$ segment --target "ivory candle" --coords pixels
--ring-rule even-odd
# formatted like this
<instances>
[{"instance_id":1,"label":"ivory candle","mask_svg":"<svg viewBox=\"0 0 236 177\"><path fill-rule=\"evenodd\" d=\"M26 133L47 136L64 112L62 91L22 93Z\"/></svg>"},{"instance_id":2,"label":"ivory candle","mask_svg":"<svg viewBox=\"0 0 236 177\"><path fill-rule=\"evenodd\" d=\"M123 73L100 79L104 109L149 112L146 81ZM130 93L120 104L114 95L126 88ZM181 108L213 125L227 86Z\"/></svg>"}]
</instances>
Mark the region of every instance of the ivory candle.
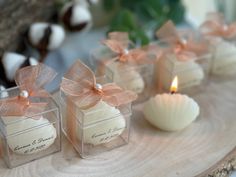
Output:
<instances>
[{"instance_id":1,"label":"ivory candle","mask_svg":"<svg viewBox=\"0 0 236 177\"><path fill-rule=\"evenodd\" d=\"M111 72L112 72L113 76L113 80L116 84L125 89L130 90L138 94L142 93L144 91L145 85L144 81L141 75L133 68L129 68L129 67L124 65L119 62L112 62L108 64L108 67Z\"/></svg>"},{"instance_id":2,"label":"ivory candle","mask_svg":"<svg viewBox=\"0 0 236 177\"><path fill-rule=\"evenodd\" d=\"M170 54L165 57L168 57L164 59L160 77L161 77L162 84L163 84L165 88L169 88L171 80L173 76L173 74L177 76L178 77L180 81L179 84L179 88L181 89L190 87L200 85L204 78L204 72L201 66L193 60L185 61L179 61L174 54Z\"/></svg>"},{"instance_id":3,"label":"ivory candle","mask_svg":"<svg viewBox=\"0 0 236 177\"><path fill-rule=\"evenodd\" d=\"M57 136L56 130L52 124L45 118L41 116L39 119L26 118L24 117L8 116L6 117L2 117L4 123L8 124L6 127L7 138L7 142L10 149L14 152L20 155L25 155L37 153L46 149L50 147L54 142ZM39 126L41 127L36 127Z\"/></svg>"},{"instance_id":4,"label":"ivory candle","mask_svg":"<svg viewBox=\"0 0 236 177\"><path fill-rule=\"evenodd\" d=\"M98 102L95 106L83 111L84 115L83 121L84 119L83 134L84 142L87 143L95 145L106 143L114 139L120 135L121 135L124 130L126 126L126 122L125 119L119 110L109 105L103 101ZM81 129L77 129L78 138L79 137L81 137Z\"/></svg>"},{"instance_id":5,"label":"ivory candle","mask_svg":"<svg viewBox=\"0 0 236 177\"><path fill-rule=\"evenodd\" d=\"M146 119L153 125L163 130L170 131L175 131L183 129L193 122L197 117L199 114L199 107L197 103L191 98L186 95L178 94L174 94L177 90L177 76L176 78L173 82L171 89L171 94L163 93L165 94L159 94L154 97L150 98L144 105L144 107L143 111Z\"/></svg>"},{"instance_id":6,"label":"ivory candle","mask_svg":"<svg viewBox=\"0 0 236 177\"><path fill-rule=\"evenodd\" d=\"M235 73L236 71L236 48L235 44L228 42L222 39L218 38L214 47L211 48L211 50L213 54L212 73L216 75L230 75Z\"/></svg>"}]
</instances>

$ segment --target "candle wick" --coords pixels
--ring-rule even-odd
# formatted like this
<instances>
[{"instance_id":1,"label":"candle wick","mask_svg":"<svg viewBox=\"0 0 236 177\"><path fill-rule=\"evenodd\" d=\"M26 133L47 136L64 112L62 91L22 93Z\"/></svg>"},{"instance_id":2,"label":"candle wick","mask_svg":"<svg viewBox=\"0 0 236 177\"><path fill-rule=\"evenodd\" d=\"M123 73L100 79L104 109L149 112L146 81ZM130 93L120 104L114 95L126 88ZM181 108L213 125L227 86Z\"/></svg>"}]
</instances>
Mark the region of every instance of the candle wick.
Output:
<instances>
[{"instance_id":1,"label":"candle wick","mask_svg":"<svg viewBox=\"0 0 236 177\"><path fill-rule=\"evenodd\" d=\"M171 91L171 94L175 94L176 92L175 91Z\"/></svg>"}]
</instances>

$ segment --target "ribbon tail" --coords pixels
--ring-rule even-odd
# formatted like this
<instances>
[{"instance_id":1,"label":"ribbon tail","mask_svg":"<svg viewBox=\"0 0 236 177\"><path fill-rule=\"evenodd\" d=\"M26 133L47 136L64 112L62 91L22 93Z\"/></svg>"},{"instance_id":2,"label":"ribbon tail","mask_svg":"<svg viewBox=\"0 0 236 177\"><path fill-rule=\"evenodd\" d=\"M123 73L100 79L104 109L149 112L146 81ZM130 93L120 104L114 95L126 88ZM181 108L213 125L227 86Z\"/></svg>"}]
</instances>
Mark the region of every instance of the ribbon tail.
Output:
<instances>
[{"instance_id":1,"label":"ribbon tail","mask_svg":"<svg viewBox=\"0 0 236 177\"><path fill-rule=\"evenodd\" d=\"M102 41L103 44L107 46L110 50L117 54L121 54L124 50L125 48L119 41L111 40L107 39L109 40L106 40Z\"/></svg>"},{"instance_id":2,"label":"ribbon tail","mask_svg":"<svg viewBox=\"0 0 236 177\"><path fill-rule=\"evenodd\" d=\"M195 53L186 51L184 51L176 54L179 61L187 61L196 59L197 57Z\"/></svg>"},{"instance_id":3,"label":"ribbon tail","mask_svg":"<svg viewBox=\"0 0 236 177\"><path fill-rule=\"evenodd\" d=\"M104 101L110 105L113 106L119 106L125 104L127 104L137 99L137 94L131 91L124 90L114 84L106 84L105 86L104 84L103 94L104 92L102 99Z\"/></svg>"},{"instance_id":4,"label":"ribbon tail","mask_svg":"<svg viewBox=\"0 0 236 177\"><path fill-rule=\"evenodd\" d=\"M45 110L48 104L49 103L29 103L29 105L25 110L25 114L23 114L27 117L32 117L34 119L39 119ZM41 114L39 115L36 114Z\"/></svg>"},{"instance_id":5,"label":"ribbon tail","mask_svg":"<svg viewBox=\"0 0 236 177\"><path fill-rule=\"evenodd\" d=\"M85 93L79 96L73 98L72 96L71 98L78 107L79 108L83 110L88 109L96 105L101 99L101 95L97 93L95 93L92 91Z\"/></svg>"},{"instance_id":6,"label":"ribbon tail","mask_svg":"<svg viewBox=\"0 0 236 177\"><path fill-rule=\"evenodd\" d=\"M0 103L0 115L3 116L23 116L25 112L25 110L27 107L28 100L24 99L20 99L17 97L12 97L14 98L9 98L1 100Z\"/></svg>"}]
</instances>

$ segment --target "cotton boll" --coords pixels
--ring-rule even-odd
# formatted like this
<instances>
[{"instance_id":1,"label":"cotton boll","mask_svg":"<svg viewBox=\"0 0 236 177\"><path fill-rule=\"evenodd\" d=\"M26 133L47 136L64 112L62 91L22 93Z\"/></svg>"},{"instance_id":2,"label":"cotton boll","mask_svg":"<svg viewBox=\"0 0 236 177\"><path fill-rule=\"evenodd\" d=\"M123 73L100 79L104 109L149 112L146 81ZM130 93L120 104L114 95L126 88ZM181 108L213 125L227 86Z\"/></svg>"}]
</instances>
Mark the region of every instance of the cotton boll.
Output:
<instances>
[{"instance_id":1,"label":"cotton boll","mask_svg":"<svg viewBox=\"0 0 236 177\"><path fill-rule=\"evenodd\" d=\"M29 57L27 57L23 55L17 53L9 52L5 52L2 56L0 66L1 71L3 71L4 72L0 75L0 79L4 82L5 82L7 86L13 86L15 85L14 81L14 77L17 70L20 68L31 65L37 65L38 63L38 62L35 58Z\"/></svg>"},{"instance_id":2,"label":"cotton boll","mask_svg":"<svg viewBox=\"0 0 236 177\"><path fill-rule=\"evenodd\" d=\"M9 92L5 91L6 90L5 86L1 85L0 86L0 98L4 98L8 97L8 93Z\"/></svg>"},{"instance_id":3,"label":"cotton boll","mask_svg":"<svg viewBox=\"0 0 236 177\"><path fill-rule=\"evenodd\" d=\"M29 64L32 66L34 66L38 64L39 62L35 59L31 57L30 59L29 57Z\"/></svg>"},{"instance_id":4,"label":"cotton boll","mask_svg":"<svg viewBox=\"0 0 236 177\"><path fill-rule=\"evenodd\" d=\"M74 0L73 2L77 4L83 5L83 6L88 8L90 6L88 5L96 4L100 1L98 0Z\"/></svg>"},{"instance_id":5,"label":"cotton boll","mask_svg":"<svg viewBox=\"0 0 236 177\"><path fill-rule=\"evenodd\" d=\"M31 45L40 50L53 50L59 47L62 43L64 41L65 35L64 29L61 26L53 24L45 23L34 23L30 26L28 34L29 41L31 44Z\"/></svg>"},{"instance_id":6,"label":"cotton boll","mask_svg":"<svg viewBox=\"0 0 236 177\"><path fill-rule=\"evenodd\" d=\"M89 2L90 4L89 0L75 0L69 3L66 4L72 4L70 3L75 4L88 8L89 8Z\"/></svg>"},{"instance_id":7,"label":"cotton boll","mask_svg":"<svg viewBox=\"0 0 236 177\"><path fill-rule=\"evenodd\" d=\"M92 17L90 12L87 6L83 5L84 4L74 2L70 2L65 5L61 12L61 19L64 24L64 25L68 30L73 32L86 30L92 26Z\"/></svg>"}]
</instances>

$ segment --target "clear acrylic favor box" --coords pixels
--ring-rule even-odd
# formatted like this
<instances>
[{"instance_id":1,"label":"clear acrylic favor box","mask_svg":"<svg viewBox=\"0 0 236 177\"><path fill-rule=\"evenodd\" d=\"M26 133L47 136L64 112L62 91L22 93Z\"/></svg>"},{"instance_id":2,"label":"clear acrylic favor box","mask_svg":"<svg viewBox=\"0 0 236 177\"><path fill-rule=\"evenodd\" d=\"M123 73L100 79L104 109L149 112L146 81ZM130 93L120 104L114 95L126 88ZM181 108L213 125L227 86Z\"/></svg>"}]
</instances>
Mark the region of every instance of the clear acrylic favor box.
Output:
<instances>
[{"instance_id":1,"label":"clear acrylic favor box","mask_svg":"<svg viewBox=\"0 0 236 177\"><path fill-rule=\"evenodd\" d=\"M210 67L211 55L209 54L187 61L178 61L175 56L174 54L170 54L165 57L161 58L162 59L158 62L158 66L157 77L158 90L163 91L169 91L172 82L175 76L179 77L178 78L178 91L182 93L187 93L189 94L197 92L203 89L207 83L209 72Z\"/></svg>"},{"instance_id":2,"label":"clear acrylic favor box","mask_svg":"<svg viewBox=\"0 0 236 177\"><path fill-rule=\"evenodd\" d=\"M44 98L35 98L34 103L47 103L47 105L43 112L33 115L29 117L23 116L0 116L0 136L2 156L8 167L11 168L33 161L56 152L60 151L61 147L60 124L60 119L59 108L55 101L50 97ZM20 92L19 88L15 87L0 92L1 99L10 99L18 96Z\"/></svg>"},{"instance_id":3,"label":"clear acrylic favor box","mask_svg":"<svg viewBox=\"0 0 236 177\"><path fill-rule=\"evenodd\" d=\"M155 76L154 76L157 87L159 92L168 92L170 88L172 82L175 76L179 77L178 78L178 91L182 93L190 94L198 92L204 89L209 77L210 69L211 65L212 55L209 51L205 53L200 55L196 55L196 57L189 59L182 61L184 60L179 60L178 55L175 54L175 52L167 52L166 54L161 57L160 58L156 64L155 71ZM164 50L165 50L169 47L165 42L161 41L153 45L158 45L158 47Z\"/></svg>"},{"instance_id":4,"label":"clear acrylic favor box","mask_svg":"<svg viewBox=\"0 0 236 177\"><path fill-rule=\"evenodd\" d=\"M139 103L144 101L148 99L152 93L153 79L154 64L150 62L151 63L147 63L131 65L127 63L123 63L118 61L113 60L116 56L106 47L100 47L92 52L90 59L91 66L93 66L93 68L96 72L96 75L101 76L105 75L108 79L116 83L116 84L124 89L133 91L138 94L138 99L133 103Z\"/></svg>"},{"instance_id":5,"label":"clear acrylic favor box","mask_svg":"<svg viewBox=\"0 0 236 177\"><path fill-rule=\"evenodd\" d=\"M126 144L129 142L130 118L132 113L131 110L131 103L127 104L116 107L113 107L103 101L100 101L94 106L85 110L81 109L76 106L76 102L71 101L65 93L61 90L60 102L62 114L62 130L75 149L76 149L82 158L90 158L95 155L121 146Z\"/></svg>"},{"instance_id":6,"label":"clear acrylic favor box","mask_svg":"<svg viewBox=\"0 0 236 177\"><path fill-rule=\"evenodd\" d=\"M211 42L211 50L210 50L212 54L211 73L211 75L218 79L226 80L231 79L235 79L236 75L236 41L227 41L223 39L219 38L213 38Z\"/></svg>"}]
</instances>

